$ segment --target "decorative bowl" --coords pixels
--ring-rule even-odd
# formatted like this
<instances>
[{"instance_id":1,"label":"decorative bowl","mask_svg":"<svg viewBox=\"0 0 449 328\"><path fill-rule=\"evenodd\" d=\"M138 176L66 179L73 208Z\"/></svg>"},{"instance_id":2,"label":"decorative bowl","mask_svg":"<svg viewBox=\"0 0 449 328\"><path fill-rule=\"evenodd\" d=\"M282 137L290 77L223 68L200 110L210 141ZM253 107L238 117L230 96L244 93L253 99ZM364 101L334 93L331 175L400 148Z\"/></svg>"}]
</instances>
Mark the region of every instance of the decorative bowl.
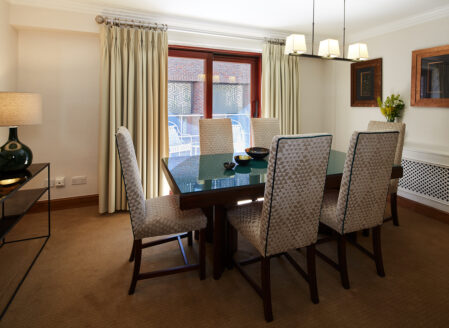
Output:
<instances>
[{"instance_id":1,"label":"decorative bowl","mask_svg":"<svg viewBox=\"0 0 449 328\"><path fill-rule=\"evenodd\" d=\"M224 162L223 164L226 170L232 170L235 166L236 164L233 162Z\"/></svg>"},{"instance_id":2,"label":"decorative bowl","mask_svg":"<svg viewBox=\"0 0 449 328\"><path fill-rule=\"evenodd\" d=\"M262 159L268 155L269 153L269 149L261 147L253 147L249 148L246 148L245 151L248 155L255 159Z\"/></svg>"},{"instance_id":3,"label":"decorative bowl","mask_svg":"<svg viewBox=\"0 0 449 328\"><path fill-rule=\"evenodd\" d=\"M244 166L248 164L250 162L251 158L250 156L246 155L238 155L234 157L234 159L237 163L238 164Z\"/></svg>"}]
</instances>

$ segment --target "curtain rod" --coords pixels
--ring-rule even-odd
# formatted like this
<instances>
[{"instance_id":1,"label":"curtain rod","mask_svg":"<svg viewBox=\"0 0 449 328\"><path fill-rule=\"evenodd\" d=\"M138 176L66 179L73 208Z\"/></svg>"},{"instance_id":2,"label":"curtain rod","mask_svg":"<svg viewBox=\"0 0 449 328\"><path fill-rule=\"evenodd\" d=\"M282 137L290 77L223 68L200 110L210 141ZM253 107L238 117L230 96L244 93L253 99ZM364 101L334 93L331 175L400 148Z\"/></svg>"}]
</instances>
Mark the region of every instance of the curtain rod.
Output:
<instances>
[{"instance_id":1,"label":"curtain rod","mask_svg":"<svg viewBox=\"0 0 449 328\"><path fill-rule=\"evenodd\" d=\"M126 19L115 17L108 17L100 15L95 16L95 21L99 24L111 25L115 26L124 27L136 27L154 29L159 29L163 31L166 31L168 27L166 24L162 24L154 23L146 21L130 19Z\"/></svg>"},{"instance_id":2,"label":"curtain rod","mask_svg":"<svg viewBox=\"0 0 449 328\"><path fill-rule=\"evenodd\" d=\"M192 33L231 38L267 42L267 40L281 40L279 39L272 39L272 38L247 35L222 32L207 30L193 28L189 28L178 26L172 26L168 27L168 25L164 24L151 23L151 22L139 20L118 18L108 17L100 15L95 16L95 21L99 24L105 24L119 26L138 27L155 28L164 30L168 30L176 32Z\"/></svg>"}]
</instances>

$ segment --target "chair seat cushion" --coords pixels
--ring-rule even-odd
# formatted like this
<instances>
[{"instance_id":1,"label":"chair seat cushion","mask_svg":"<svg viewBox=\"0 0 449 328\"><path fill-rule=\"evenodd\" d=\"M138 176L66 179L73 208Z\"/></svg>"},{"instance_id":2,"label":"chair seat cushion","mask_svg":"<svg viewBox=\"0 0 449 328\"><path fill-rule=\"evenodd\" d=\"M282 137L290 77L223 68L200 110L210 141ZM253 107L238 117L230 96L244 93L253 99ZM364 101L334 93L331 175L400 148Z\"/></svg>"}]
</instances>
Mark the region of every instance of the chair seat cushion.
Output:
<instances>
[{"instance_id":1,"label":"chair seat cushion","mask_svg":"<svg viewBox=\"0 0 449 328\"><path fill-rule=\"evenodd\" d=\"M247 204L238 206L231 207L227 209L227 216L228 220L233 227L240 233L263 255L265 252L262 245L260 236L261 228L260 230L262 207L264 202L258 201Z\"/></svg>"},{"instance_id":2,"label":"chair seat cushion","mask_svg":"<svg viewBox=\"0 0 449 328\"><path fill-rule=\"evenodd\" d=\"M174 195L170 195L151 199L145 200L145 219L140 226L134 228L135 239L165 235L198 230L205 228L208 220L200 209L184 210L180 210L179 205L179 198Z\"/></svg>"},{"instance_id":3,"label":"chair seat cushion","mask_svg":"<svg viewBox=\"0 0 449 328\"><path fill-rule=\"evenodd\" d=\"M338 197L339 193L338 190L333 190L329 191L326 191L323 198L323 202L321 212L320 222L324 223L327 226L340 233L341 229L340 230L341 225L337 221L337 216L336 214Z\"/></svg>"},{"instance_id":4,"label":"chair seat cushion","mask_svg":"<svg viewBox=\"0 0 449 328\"><path fill-rule=\"evenodd\" d=\"M355 224L349 225L338 221L337 210L337 206L339 194L339 190L333 190L329 191L326 191L324 195L323 202L320 219L320 222L331 228L340 234L345 234L366 229L373 227L366 222L362 220L359 221Z\"/></svg>"}]
</instances>

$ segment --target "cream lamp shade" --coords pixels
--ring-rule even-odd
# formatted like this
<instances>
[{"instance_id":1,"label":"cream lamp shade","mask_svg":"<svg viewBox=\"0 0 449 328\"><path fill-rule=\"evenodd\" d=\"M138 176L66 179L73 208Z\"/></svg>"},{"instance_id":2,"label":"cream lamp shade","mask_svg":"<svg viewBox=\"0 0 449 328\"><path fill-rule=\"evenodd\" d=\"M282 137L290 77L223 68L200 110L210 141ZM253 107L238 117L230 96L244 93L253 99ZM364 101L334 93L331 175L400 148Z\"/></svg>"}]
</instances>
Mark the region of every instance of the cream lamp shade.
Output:
<instances>
[{"instance_id":1,"label":"cream lamp shade","mask_svg":"<svg viewBox=\"0 0 449 328\"><path fill-rule=\"evenodd\" d=\"M348 54L348 58L350 59L362 61L363 60L367 60L369 59L367 45L364 43L357 43L349 45Z\"/></svg>"},{"instance_id":2,"label":"cream lamp shade","mask_svg":"<svg viewBox=\"0 0 449 328\"><path fill-rule=\"evenodd\" d=\"M41 124L42 120L42 99L40 94L32 93L2 92L0 92L0 126L15 126Z\"/></svg>"},{"instance_id":3,"label":"cream lamp shade","mask_svg":"<svg viewBox=\"0 0 449 328\"><path fill-rule=\"evenodd\" d=\"M318 56L324 57L327 58L332 58L339 57L340 55L339 44L338 40L332 39L327 39L320 42Z\"/></svg>"},{"instance_id":4,"label":"cream lamp shade","mask_svg":"<svg viewBox=\"0 0 449 328\"><path fill-rule=\"evenodd\" d=\"M305 40L305 36L302 34L293 34L289 36L288 36L286 40L285 49L285 55L292 54L302 54L306 52L307 50Z\"/></svg>"}]
</instances>

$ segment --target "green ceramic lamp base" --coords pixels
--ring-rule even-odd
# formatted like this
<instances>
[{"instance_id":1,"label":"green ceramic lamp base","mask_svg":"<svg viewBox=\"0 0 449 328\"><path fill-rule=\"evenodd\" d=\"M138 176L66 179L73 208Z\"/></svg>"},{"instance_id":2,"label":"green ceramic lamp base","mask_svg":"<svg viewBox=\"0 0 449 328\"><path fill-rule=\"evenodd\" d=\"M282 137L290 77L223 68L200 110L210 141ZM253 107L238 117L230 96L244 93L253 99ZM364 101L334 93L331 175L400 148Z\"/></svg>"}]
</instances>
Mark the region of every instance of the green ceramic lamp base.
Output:
<instances>
[{"instance_id":1,"label":"green ceramic lamp base","mask_svg":"<svg viewBox=\"0 0 449 328\"><path fill-rule=\"evenodd\" d=\"M8 173L19 172L25 170L32 162L33 155L31 149L27 146L23 144L18 140L17 131L17 127L10 127L8 140L0 149L0 173Z\"/></svg>"}]
</instances>

